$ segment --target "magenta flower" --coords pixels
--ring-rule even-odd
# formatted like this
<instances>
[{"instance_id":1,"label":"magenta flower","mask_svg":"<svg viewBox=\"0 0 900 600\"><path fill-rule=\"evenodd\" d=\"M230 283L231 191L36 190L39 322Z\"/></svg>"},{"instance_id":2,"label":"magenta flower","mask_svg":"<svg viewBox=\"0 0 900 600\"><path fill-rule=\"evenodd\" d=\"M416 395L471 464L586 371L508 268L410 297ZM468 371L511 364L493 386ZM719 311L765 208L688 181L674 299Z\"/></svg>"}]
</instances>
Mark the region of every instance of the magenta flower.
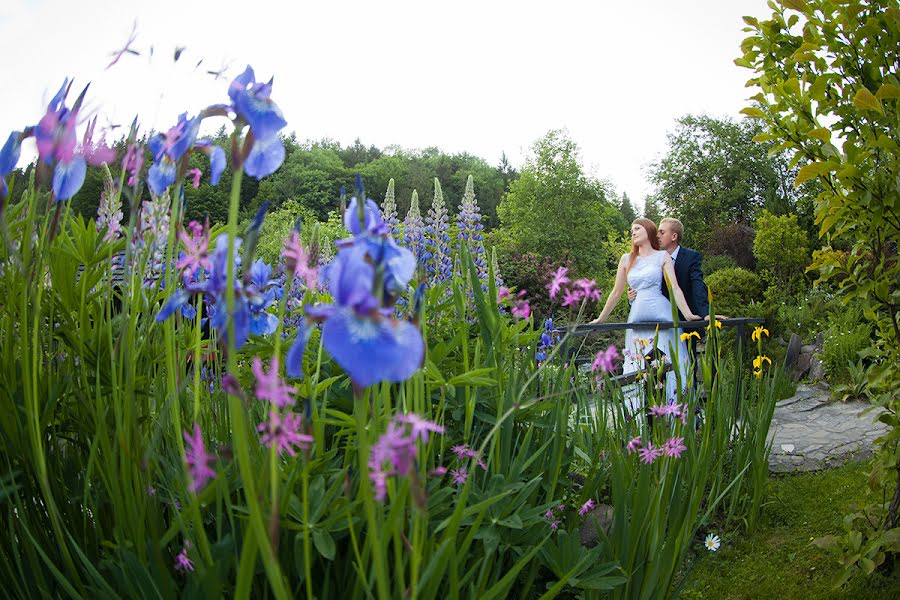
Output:
<instances>
[{"instance_id":1,"label":"magenta flower","mask_svg":"<svg viewBox=\"0 0 900 600\"><path fill-rule=\"evenodd\" d=\"M429 475L432 476L442 476L446 475L447 471L446 467L442 466L439 466L429 471Z\"/></svg>"},{"instance_id":2,"label":"magenta flower","mask_svg":"<svg viewBox=\"0 0 900 600\"><path fill-rule=\"evenodd\" d=\"M208 273L211 269L211 264L208 253L208 230L195 221L191 221L188 226L190 233L184 228L179 233L179 238L185 246L185 253L179 257L176 263L176 268L189 278L202 266Z\"/></svg>"},{"instance_id":3,"label":"magenta flower","mask_svg":"<svg viewBox=\"0 0 900 600\"><path fill-rule=\"evenodd\" d=\"M593 499L589 499L579 508L578 513L580 516L584 516L593 509L596 505Z\"/></svg>"},{"instance_id":4,"label":"magenta flower","mask_svg":"<svg viewBox=\"0 0 900 600\"><path fill-rule=\"evenodd\" d=\"M458 485L463 485L467 480L469 475L467 471L466 467L461 467L457 470L451 470L450 472L453 478L454 483Z\"/></svg>"},{"instance_id":5,"label":"magenta flower","mask_svg":"<svg viewBox=\"0 0 900 600\"><path fill-rule=\"evenodd\" d=\"M545 519L550 520L554 519L555 515L555 514L552 508L547 510L544 514Z\"/></svg>"},{"instance_id":6,"label":"magenta flower","mask_svg":"<svg viewBox=\"0 0 900 600\"><path fill-rule=\"evenodd\" d=\"M187 554L187 552L191 545L189 541L186 541L183 548L176 557L175 562L175 570L183 573L192 572L194 571L194 566Z\"/></svg>"},{"instance_id":7,"label":"magenta flower","mask_svg":"<svg viewBox=\"0 0 900 600\"><path fill-rule=\"evenodd\" d=\"M680 458L681 454L686 450L686 446L683 444L684 438L671 437L664 444L662 450L665 454L667 456L674 458Z\"/></svg>"},{"instance_id":8,"label":"magenta flower","mask_svg":"<svg viewBox=\"0 0 900 600\"><path fill-rule=\"evenodd\" d=\"M195 189L199 188L200 183L200 179L202 175L202 171L198 168L193 168L188 171L188 176L193 179L192 183L194 188Z\"/></svg>"},{"instance_id":9,"label":"magenta flower","mask_svg":"<svg viewBox=\"0 0 900 600\"><path fill-rule=\"evenodd\" d=\"M640 460L645 464L652 464L658 457L662 456L663 452L662 448L654 448L652 443L648 442L647 447L639 449L638 452L640 456Z\"/></svg>"},{"instance_id":10,"label":"magenta flower","mask_svg":"<svg viewBox=\"0 0 900 600\"><path fill-rule=\"evenodd\" d=\"M556 296L562 288L562 285L571 281L567 276L568 268L564 267L560 267L553 273L551 282L546 286L549 291L549 295L551 299L555 299Z\"/></svg>"},{"instance_id":11,"label":"magenta flower","mask_svg":"<svg viewBox=\"0 0 900 600\"><path fill-rule=\"evenodd\" d=\"M574 282L574 284L579 290L582 296L583 297L589 300L599 301L601 297L601 291L597 289L595 280L582 278Z\"/></svg>"},{"instance_id":12,"label":"magenta flower","mask_svg":"<svg viewBox=\"0 0 900 600\"><path fill-rule=\"evenodd\" d=\"M302 418L300 414L288 412L283 419L276 411L270 411L268 421L259 425L257 430L262 433L261 443L267 447L276 447L278 455L285 451L291 456L297 456L294 447L307 447L315 441L312 436L300 433L302 422Z\"/></svg>"},{"instance_id":13,"label":"magenta flower","mask_svg":"<svg viewBox=\"0 0 900 600\"><path fill-rule=\"evenodd\" d=\"M620 357L615 346L616 345L610 345L607 350L598 352L591 366L591 370L595 372L599 369L603 373L612 373L615 369L615 361Z\"/></svg>"},{"instance_id":14,"label":"magenta flower","mask_svg":"<svg viewBox=\"0 0 900 600\"><path fill-rule=\"evenodd\" d=\"M274 356L271 362L270 369L267 374L263 369L262 362L259 357L254 357L252 369L257 381L255 392L257 398L261 400L267 400L281 408L293 405L295 401L292 395L294 391L293 387L288 385L282 380L278 374L278 358Z\"/></svg>"},{"instance_id":15,"label":"magenta flower","mask_svg":"<svg viewBox=\"0 0 900 600\"><path fill-rule=\"evenodd\" d=\"M559 527L560 523L560 521L554 521L549 524L550 529L554 531L557 531Z\"/></svg>"},{"instance_id":16,"label":"magenta flower","mask_svg":"<svg viewBox=\"0 0 900 600\"><path fill-rule=\"evenodd\" d=\"M310 256L306 249L302 244L299 234L295 229L291 235L285 242L282 254L285 260L285 265L293 276L302 280L308 289L316 289L318 278L318 268L310 266Z\"/></svg>"},{"instance_id":17,"label":"magenta flower","mask_svg":"<svg viewBox=\"0 0 900 600\"><path fill-rule=\"evenodd\" d=\"M566 288L564 291L564 296L561 304L565 307L577 305L579 303L580 303L583 297L583 293L579 290Z\"/></svg>"},{"instance_id":18,"label":"magenta flower","mask_svg":"<svg viewBox=\"0 0 900 600\"><path fill-rule=\"evenodd\" d=\"M127 149L122 161L122 169L129 173L128 185L133 187L138 180L143 166L144 158L144 149L140 144L132 143Z\"/></svg>"},{"instance_id":19,"label":"magenta flower","mask_svg":"<svg viewBox=\"0 0 900 600\"><path fill-rule=\"evenodd\" d=\"M216 472L211 466L216 460L215 454L206 451L201 430L199 424L195 424L193 437L187 431L183 432L184 438L188 446L185 451L185 459L191 481L187 489L193 493L197 493L203 489L208 481L216 477Z\"/></svg>"},{"instance_id":20,"label":"magenta flower","mask_svg":"<svg viewBox=\"0 0 900 600\"><path fill-rule=\"evenodd\" d=\"M525 299L526 291L522 290L517 294L517 298L511 311L514 317L522 319L528 319L531 313L531 309L527 300Z\"/></svg>"},{"instance_id":21,"label":"magenta flower","mask_svg":"<svg viewBox=\"0 0 900 600\"><path fill-rule=\"evenodd\" d=\"M511 293L509 288L501 286L498 291L498 295L497 302L499 303L505 299L510 298Z\"/></svg>"},{"instance_id":22,"label":"magenta flower","mask_svg":"<svg viewBox=\"0 0 900 600\"><path fill-rule=\"evenodd\" d=\"M626 448L629 454L637 451L642 448L642 441L640 437L635 437L631 440L630 440L626 446Z\"/></svg>"},{"instance_id":23,"label":"magenta flower","mask_svg":"<svg viewBox=\"0 0 900 600\"><path fill-rule=\"evenodd\" d=\"M96 144L92 141L97 118L95 117L88 122L82 141L82 153L86 161L91 165L99 165L103 163L110 164L116 159L116 151L105 144L105 134L101 134L100 140Z\"/></svg>"},{"instance_id":24,"label":"magenta flower","mask_svg":"<svg viewBox=\"0 0 900 600\"><path fill-rule=\"evenodd\" d=\"M479 457L476 462L477 462L477 466L479 466L483 471L487 471L487 465L485 461Z\"/></svg>"},{"instance_id":25,"label":"magenta flower","mask_svg":"<svg viewBox=\"0 0 900 600\"><path fill-rule=\"evenodd\" d=\"M451 451L456 454L458 459L462 460L464 457L472 456L471 452L474 452L466 444L462 444L451 447Z\"/></svg>"},{"instance_id":26,"label":"magenta flower","mask_svg":"<svg viewBox=\"0 0 900 600\"><path fill-rule=\"evenodd\" d=\"M444 427L440 426L433 422L423 419L413 412L405 415L400 415L396 417L396 421L410 425L411 427L410 437L414 440L419 437L423 442L428 443L429 432L444 433Z\"/></svg>"}]
</instances>

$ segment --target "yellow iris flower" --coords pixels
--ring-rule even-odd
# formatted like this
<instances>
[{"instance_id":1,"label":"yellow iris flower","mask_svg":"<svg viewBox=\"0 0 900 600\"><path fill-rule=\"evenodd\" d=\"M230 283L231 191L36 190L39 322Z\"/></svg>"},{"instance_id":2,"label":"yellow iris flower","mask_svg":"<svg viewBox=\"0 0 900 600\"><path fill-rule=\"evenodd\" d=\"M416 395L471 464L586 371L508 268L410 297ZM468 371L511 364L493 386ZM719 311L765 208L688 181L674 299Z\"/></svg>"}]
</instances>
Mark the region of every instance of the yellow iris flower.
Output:
<instances>
[{"instance_id":1,"label":"yellow iris flower","mask_svg":"<svg viewBox=\"0 0 900 600\"><path fill-rule=\"evenodd\" d=\"M716 327L719 329L723 328L722 327L722 325L721 321L717 320L714 321ZM706 330L710 330L712 325L708 325Z\"/></svg>"},{"instance_id":2,"label":"yellow iris flower","mask_svg":"<svg viewBox=\"0 0 900 600\"><path fill-rule=\"evenodd\" d=\"M762 335L764 334L768 337L770 332L765 328L761 326L757 326L754 330L750 338L754 341L761 341Z\"/></svg>"},{"instance_id":3,"label":"yellow iris flower","mask_svg":"<svg viewBox=\"0 0 900 600\"><path fill-rule=\"evenodd\" d=\"M758 379L760 379L762 375L762 370L760 369L753 371L754 376Z\"/></svg>"},{"instance_id":4,"label":"yellow iris flower","mask_svg":"<svg viewBox=\"0 0 900 600\"><path fill-rule=\"evenodd\" d=\"M680 337L681 341L685 342L692 338L692 337L696 337L699 341L700 337L699 333L695 331L690 331L692 332L685 332L680 335Z\"/></svg>"},{"instance_id":5,"label":"yellow iris flower","mask_svg":"<svg viewBox=\"0 0 900 600\"><path fill-rule=\"evenodd\" d=\"M763 355L761 355L756 357L753 361L753 369L761 371L763 363L766 362L771 366L772 362L770 358Z\"/></svg>"}]
</instances>

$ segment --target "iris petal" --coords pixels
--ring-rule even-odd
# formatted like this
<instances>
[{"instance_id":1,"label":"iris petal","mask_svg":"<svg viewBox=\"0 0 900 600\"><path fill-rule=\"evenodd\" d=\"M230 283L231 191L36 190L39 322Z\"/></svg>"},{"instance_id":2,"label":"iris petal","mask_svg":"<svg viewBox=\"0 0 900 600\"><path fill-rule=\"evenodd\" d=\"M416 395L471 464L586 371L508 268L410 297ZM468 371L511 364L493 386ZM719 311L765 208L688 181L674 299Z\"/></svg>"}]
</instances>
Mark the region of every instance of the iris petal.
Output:
<instances>
[{"instance_id":1,"label":"iris petal","mask_svg":"<svg viewBox=\"0 0 900 600\"><path fill-rule=\"evenodd\" d=\"M165 156L162 160L152 165L148 171L147 181L151 190L156 196L160 196L165 192L166 188L173 184L176 178L176 168L174 163Z\"/></svg>"},{"instance_id":2,"label":"iris petal","mask_svg":"<svg viewBox=\"0 0 900 600\"><path fill-rule=\"evenodd\" d=\"M214 186L217 185L225 169L226 163L226 158L224 150L218 146L212 146L210 150L210 184Z\"/></svg>"},{"instance_id":3,"label":"iris petal","mask_svg":"<svg viewBox=\"0 0 900 600\"><path fill-rule=\"evenodd\" d=\"M0 177L7 175L14 170L20 157L21 149L20 132L14 131L10 135L0 152Z\"/></svg>"},{"instance_id":4,"label":"iris petal","mask_svg":"<svg viewBox=\"0 0 900 600\"><path fill-rule=\"evenodd\" d=\"M52 187L57 201L61 201L69 199L76 194L83 184L86 174L86 163L83 157L77 156L67 163L63 162L57 163L53 173Z\"/></svg>"},{"instance_id":5,"label":"iris petal","mask_svg":"<svg viewBox=\"0 0 900 600\"><path fill-rule=\"evenodd\" d=\"M421 365L424 354L424 343L418 329L408 322L389 319L374 319L360 316L349 309L343 309L336 312L323 326L323 344L331 356L348 374L357 385L366 387L382 381L399 382L409 378Z\"/></svg>"},{"instance_id":6,"label":"iris petal","mask_svg":"<svg viewBox=\"0 0 900 600\"><path fill-rule=\"evenodd\" d=\"M285 367L288 377L295 378L303 378L304 374L303 369L303 358L306 346L312 330L301 320L295 340L287 352L285 358Z\"/></svg>"},{"instance_id":7,"label":"iris petal","mask_svg":"<svg viewBox=\"0 0 900 600\"><path fill-rule=\"evenodd\" d=\"M244 169L247 174L258 179L266 176L276 171L281 165L285 157L285 148L280 138L275 136L265 139L256 139L252 148L244 164Z\"/></svg>"}]
</instances>

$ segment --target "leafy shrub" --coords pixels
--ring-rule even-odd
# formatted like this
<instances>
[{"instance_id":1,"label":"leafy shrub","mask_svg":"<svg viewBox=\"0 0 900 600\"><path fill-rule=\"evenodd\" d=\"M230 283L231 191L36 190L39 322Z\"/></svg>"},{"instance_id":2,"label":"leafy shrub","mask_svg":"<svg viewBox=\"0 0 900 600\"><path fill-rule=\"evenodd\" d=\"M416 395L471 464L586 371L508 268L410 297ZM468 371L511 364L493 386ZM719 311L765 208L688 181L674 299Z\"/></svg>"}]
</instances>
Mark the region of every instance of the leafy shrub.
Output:
<instances>
[{"instance_id":1,"label":"leafy shrub","mask_svg":"<svg viewBox=\"0 0 900 600\"><path fill-rule=\"evenodd\" d=\"M766 293L766 302L772 305L773 319L772 323L774 335L781 335L786 339L792 333L796 333L805 341L810 341L827 328L830 315L839 308L840 302L828 288L814 288L792 295L785 294L782 289L776 286L771 286Z\"/></svg>"},{"instance_id":2,"label":"leafy shrub","mask_svg":"<svg viewBox=\"0 0 900 600\"><path fill-rule=\"evenodd\" d=\"M711 255L713 256L704 257L702 263L702 271L705 277L707 277L716 272L725 269L734 268L738 266L734 258L728 255Z\"/></svg>"},{"instance_id":3,"label":"leafy shrub","mask_svg":"<svg viewBox=\"0 0 900 600\"><path fill-rule=\"evenodd\" d=\"M705 280L713 297L714 310L718 313L730 316L745 316L749 304L762 300L762 290L760 278L754 273L739 267L718 270Z\"/></svg>"},{"instance_id":4,"label":"leafy shrub","mask_svg":"<svg viewBox=\"0 0 900 600\"><path fill-rule=\"evenodd\" d=\"M860 310L851 306L849 310L836 311L828 329L825 333L823 349L821 355L827 379L833 383L845 383L850 381L850 375L849 364L855 364L859 359L859 352L871 346L871 325L863 320L863 316Z\"/></svg>"},{"instance_id":5,"label":"leafy shrub","mask_svg":"<svg viewBox=\"0 0 900 600\"><path fill-rule=\"evenodd\" d=\"M753 252L759 268L764 274L765 279L770 283L782 286L788 290L796 286L803 276L805 267L809 262L806 235L797 223L797 214L775 215L764 210L756 222L757 233L753 243Z\"/></svg>"}]
</instances>

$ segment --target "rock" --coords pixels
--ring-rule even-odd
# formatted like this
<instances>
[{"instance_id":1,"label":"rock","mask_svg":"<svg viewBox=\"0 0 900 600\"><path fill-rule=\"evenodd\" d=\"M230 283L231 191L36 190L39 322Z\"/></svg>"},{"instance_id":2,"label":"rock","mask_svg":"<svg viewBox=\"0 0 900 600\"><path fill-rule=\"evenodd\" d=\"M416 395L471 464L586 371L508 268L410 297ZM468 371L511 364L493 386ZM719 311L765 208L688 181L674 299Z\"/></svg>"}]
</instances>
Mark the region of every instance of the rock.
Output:
<instances>
[{"instance_id":1,"label":"rock","mask_svg":"<svg viewBox=\"0 0 900 600\"><path fill-rule=\"evenodd\" d=\"M805 344L807 345L802 345L800 351L801 353L812 354L816 352L817 350L816 346L812 344Z\"/></svg>"},{"instance_id":2,"label":"rock","mask_svg":"<svg viewBox=\"0 0 900 600\"><path fill-rule=\"evenodd\" d=\"M817 336L815 341L814 344L816 348L817 352L821 352L824 347L824 336L822 332L820 332Z\"/></svg>"},{"instance_id":3,"label":"rock","mask_svg":"<svg viewBox=\"0 0 900 600\"><path fill-rule=\"evenodd\" d=\"M824 380L824 367L822 363L816 355L811 358L808 376L810 381L816 382Z\"/></svg>"},{"instance_id":4,"label":"rock","mask_svg":"<svg viewBox=\"0 0 900 600\"><path fill-rule=\"evenodd\" d=\"M792 334L787 347L785 358L785 369L789 370L793 369L800 354L800 350L802 345L802 341L799 335L795 334Z\"/></svg>"},{"instance_id":5,"label":"rock","mask_svg":"<svg viewBox=\"0 0 900 600\"><path fill-rule=\"evenodd\" d=\"M580 530L582 545L589 548L595 547L599 542L598 529L602 529L606 535L608 535L613 521L613 507L606 504L599 504L584 517Z\"/></svg>"},{"instance_id":6,"label":"rock","mask_svg":"<svg viewBox=\"0 0 900 600\"><path fill-rule=\"evenodd\" d=\"M782 444L781 446L781 450L786 453L791 453L795 450L795 446L792 444Z\"/></svg>"},{"instance_id":7,"label":"rock","mask_svg":"<svg viewBox=\"0 0 900 600\"><path fill-rule=\"evenodd\" d=\"M799 355L792 371L792 374L795 379L800 379L810 370L812 355L804 353Z\"/></svg>"}]
</instances>

